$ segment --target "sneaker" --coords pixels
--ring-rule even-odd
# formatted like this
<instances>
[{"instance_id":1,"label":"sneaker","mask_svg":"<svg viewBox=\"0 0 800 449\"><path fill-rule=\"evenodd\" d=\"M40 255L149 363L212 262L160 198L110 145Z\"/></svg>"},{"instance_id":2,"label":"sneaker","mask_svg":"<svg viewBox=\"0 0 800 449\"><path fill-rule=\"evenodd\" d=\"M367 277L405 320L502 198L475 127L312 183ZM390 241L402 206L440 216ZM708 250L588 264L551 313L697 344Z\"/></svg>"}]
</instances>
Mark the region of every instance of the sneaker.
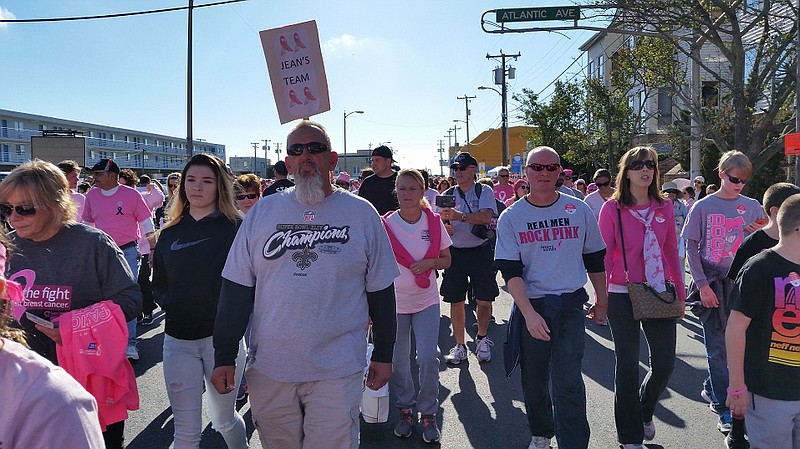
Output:
<instances>
[{"instance_id":1,"label":"sneaker","mask_svg":"<svg viewBox=\"0 0 800 449\"><path fill-rule=\"evenodd\" d=\"M237 394L236 401L242 401L247 399L248 393L248 389L247 384L243 383L241 383L238 390Z\"/></svg>"},{"instance_id":2,"label":"sneaker","mask_svg":"<svg viewBox=\"0 0 800 449\"><path fill-rule=\"evenodd\" d=\"M424 443L431 443L440 441L441 434L436 421L436 416L432 414L428 415L424 414L421 417L421 423L423 428L423 432L422 436Z\"/></svg>"},{"instance_id":3,"label":"sneaker","mask_svg":"<svg viewBox=\"0 0 800 449\"><path fill-rule=\"evenodd\" d=\"M533 436L530 444L528 449L552 449L551 442L551 438L540 436Z\"/></svg>"},{"instance_id":4,"label":"sneaker","mask_svg":"<svg viewBox=\"0 0 800 449\"><path fill-rule=\"evenodd\" d=\"M127 359L134 361L138 361L139 359L139 353L137 347L134 345L128 345L126 349L126 353L125 354Z\"/></svg>"},{"instance_id":5,"label":"sneaker","mask_svg":"<svg viewBox=\"0 0 800 449\"><path fill-rule=\"evenodd\" d=\"M635 444L622 444L619 446L623 449L644 449L644 446L641 444L637 444L633 443Z\"/></svg>"},{"instance_id":6,"label":"sneaker","mask_svg":"<svg viewBox=\"0 0 800 449\"><path fill-rule=\"evenodd\" d=\"M733 431L726 436L725 440L726 449L749 449L750 446L748 441L743 438L737 438L733 437Z\"/></svg>"},{"instance_id":7,"label":"sneaker","mask_svg":"<svg viewBox=\"0 0 800 449\"><path fill-rule=\"evenodd\" d=\"M710 404L713 404L714 401L713 400L710 393L707 390L703 389L700 394L703 399Z\"/></svg>"},{"instance_id":8,"label":"sneaker","mask_svg":"<svg viewBox=\"0 0 800 449\"><path fill-rule=\"evenodd\" d=\"M140 324L144 326L148 326L152 325L154 321L154 317L152 313L148 314L144 314L140 323Z\"/></svg>"},{"instance_id":9,"label":"sneaker","mask_svg":"<svg viewBox=\"0 0 800 449\"><path fill-rule=\"evenodd\" d=\"M655 437L656 433L656 429L653 421L649 421L651 422L644 422L643 425L643 430L644 440L649 441L653 440Z\"/></svg>"},{"instance_id":10,"label":"sneaker","mask_svg":"<svg viewBox=\"0 0 800 449\"><path fill-rule=\"evenodd\" d=\"M490 361L492 356L491 351L491 347L495 344L487 337L485 337L476 341L476 354L479 362L486 362Z\"/></svg>"},{"instance_id":11,"label":"sneaker","mask_svg":"<svg viewBox=\"0 0 800 449\"><path fill-rule=\"evenodd\" d=\"M409 438L412 434L415 421L415 414L409 409L401 409L401 414L396 425L394 429L394 435L398 437L405 438Z\"/></svg>"},{"instance_id":12,"label":"sneaker","mask_svg":"<svg viewBox=\"0 0 800 449\"><path fill-rule=\"evenodd\" d=\"M461 361L466 360L468 355L466 347L464 345L456 344L449 352L449 354L444 357L445 361L452 364L457 365L461 363Z\"/></svg>"},{"instance_id":13,"label":"sneaker","mask_svg":"<svg viewBox=\"0 0 800 449\"><path fill-rule=\"evenodd\" d=\"M727 410L721 413L720 412L717 425L718 429L721 433L726 434L730 433L732 426L732 416L730 410Z\"/></svg>"}]
</instances>

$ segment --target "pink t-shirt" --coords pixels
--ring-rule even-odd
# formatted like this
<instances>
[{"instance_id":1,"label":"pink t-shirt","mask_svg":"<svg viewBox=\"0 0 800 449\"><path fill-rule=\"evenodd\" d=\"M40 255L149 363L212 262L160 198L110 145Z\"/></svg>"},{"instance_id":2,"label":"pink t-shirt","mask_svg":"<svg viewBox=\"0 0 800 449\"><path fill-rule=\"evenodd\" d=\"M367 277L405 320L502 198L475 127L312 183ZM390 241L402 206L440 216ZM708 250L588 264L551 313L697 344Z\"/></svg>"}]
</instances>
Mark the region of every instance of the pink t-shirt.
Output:
<instances>
[{"instance_id":1,"label":"pink t-shirt","mask_svg":"<svg viewBox=\"0 0 800 449\"><path fill-rule=\"evenodd\" d=\"M77 205L76 221L81 222L83 221L82 217L84 206L86 199L84 195L78 192L70 192L73 200Z\"/></svg>"},{"instance_id":2,"label":"pink t-shirt","mask_svg":"<svg viewBox=\"0 0 800 449\"><path fill-rule=\"evenodd\" d=\"M104 191L98 188L91 189L87 192L83 215L84 222L91 224L110 235L116 244L121 246L140 239L139 222L151 219L151 212L138 191L132 188L119 184L114 193L107 196Z\"/></svg>"},{"instance_id":3,"label":"pink t-shirt","mask_svg":"<svg viewBox=\"0 0 800 449\"><path fill-rule=\"evenodd\" d=\"M416 313L439 302L439 295L434 271L430 273L431 286L423 290L416 284L414 274L407 268L399 264L400 276L396 278L394 282L396 295L396 310L398 314L407 314ZM416 223L411 225L402 220L398 213L393 213L386 221L391 230L409 253L416 261L424 258L430 245L430 238L427 220L425 215ZM441 220L437 220L439 225L433 232L442 232L440 250L450 247L453 243L447 233Z\"/></svg>"},{"instance_id":4,"label":"pink t-shirt","mask_svg":"<svg viewBox=\"0 0 800 449\"><path fill-rule=\"evenodd\" d=\"M514 194L514 187L510 184L507 185L495 184L493 188L495 198L500 201L505 203L506 200L513 198Z\"/></svg>"}]
</instances>

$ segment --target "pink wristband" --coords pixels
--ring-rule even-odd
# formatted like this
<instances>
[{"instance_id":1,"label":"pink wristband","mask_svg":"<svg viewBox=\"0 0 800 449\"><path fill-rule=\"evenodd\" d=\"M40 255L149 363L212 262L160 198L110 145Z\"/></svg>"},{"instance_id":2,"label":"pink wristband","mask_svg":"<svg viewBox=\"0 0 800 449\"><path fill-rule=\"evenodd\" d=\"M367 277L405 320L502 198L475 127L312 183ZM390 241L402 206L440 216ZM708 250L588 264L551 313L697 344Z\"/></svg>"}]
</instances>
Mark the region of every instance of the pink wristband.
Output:
<instances>
[{"instance_id":1,"label":"pink wristband","mask_svg":"<svg viewBox=\"0 0 800 449\"><path fill-rule=\"evenodd\" d=\"M727 394L734 397L738 397L744 394L748 391L747 386L744 386L743 388L739 390L733 391L729 388L727 388Z\"/></svg>"}]
</instances>

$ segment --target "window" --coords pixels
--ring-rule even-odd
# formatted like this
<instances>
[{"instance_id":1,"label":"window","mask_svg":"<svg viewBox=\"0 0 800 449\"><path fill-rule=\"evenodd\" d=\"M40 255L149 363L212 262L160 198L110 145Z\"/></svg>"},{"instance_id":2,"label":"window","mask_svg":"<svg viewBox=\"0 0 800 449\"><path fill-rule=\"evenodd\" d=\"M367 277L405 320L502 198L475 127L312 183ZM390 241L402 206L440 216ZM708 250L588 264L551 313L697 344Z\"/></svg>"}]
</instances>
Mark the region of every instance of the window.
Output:
<instances>
[{"instance_id":1,"label":"window","mask_svg":"<svg viewBox=\"0 0 800 449\"><path fill-rule=\"evenodd\" d=\"M7 144L3 144L0 148L0 161L5 162L10 162L9 147Z\"/></svg>"},{"instance_id":2,"label":"window","mask_svg":"<svg viewBox=\"0 0 800 449\"><path fill-rule=\"evenodd\" d=\"M4 119L0 122L0 132L2 132L2 137L8 137L8 121Z\"/></svg>"},{"instance_id":3,"label":"window","mask_svg":"<svg viewBox=\"0 0 800 449\"><path fill-rule=\"evenodd\" d=\"M672 95L668 88L658 88L658 127L660 128L665 127L670 125L672 121Z\"/></svg>"},{"instance_id":4,"label":"window","mask_svg":"<svg viewBox=\"0 0 800 449\"><path fill-rule=\"evenodd\" d=\"M594 61L592 60L590 60L588 64L588 78L591 79L593 78L594 72Z\"/></svg>"},{"instance_id":5,"label":"window","mask_svg":"<svg viewBox=\"0 0 800 449\"><path fill-rule=\"evenodd\" d=\"M719 81L703 81L702 86L702 103L703 107L719 107Z\"/></svg>"},{"instance_id":6,"label":"window","mask_svg":"<svg viewBox=\"0 0 800 449\"><path fill-rule=\"evenodd\" d=\"M647 99L646 92L642 89L639 93L639 115L641 119L644 119L647 112L647 104L646 106Z\"/></svg>"},{"instance_id":7,"label":"window","mask_svg":"<svg viewBox=\"0 0 800 449\"><path fill-rule=\"evenodd\" d=\"M604 79L605 71L605 59L606 59L604 54L602 54L598 57L597 74L597 78L602 81Z\"/></svg>"}]
</instances>

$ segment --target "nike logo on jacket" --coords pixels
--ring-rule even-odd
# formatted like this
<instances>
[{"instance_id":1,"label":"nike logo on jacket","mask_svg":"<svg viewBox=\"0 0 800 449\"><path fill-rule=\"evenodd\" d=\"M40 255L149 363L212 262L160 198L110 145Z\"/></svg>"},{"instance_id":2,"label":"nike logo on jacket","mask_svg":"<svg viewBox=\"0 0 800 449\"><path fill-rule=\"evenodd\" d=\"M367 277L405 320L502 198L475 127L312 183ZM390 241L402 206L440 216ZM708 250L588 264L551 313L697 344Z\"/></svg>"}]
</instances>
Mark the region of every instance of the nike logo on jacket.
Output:
<instances>
[{"instance_id":1,"label":"nike logo on jacket","mask_svg":"<svg viewBox=\"0 0 800 449\"><path fill-rule=\"evenodd\" d=\"M171 244L170 248L172 251L176 251L184 249L201 243L205 241L210 240L210 237L204 239L183 243L179 243L179 239L177 239Z\"/></svg>"}]
</instances>

